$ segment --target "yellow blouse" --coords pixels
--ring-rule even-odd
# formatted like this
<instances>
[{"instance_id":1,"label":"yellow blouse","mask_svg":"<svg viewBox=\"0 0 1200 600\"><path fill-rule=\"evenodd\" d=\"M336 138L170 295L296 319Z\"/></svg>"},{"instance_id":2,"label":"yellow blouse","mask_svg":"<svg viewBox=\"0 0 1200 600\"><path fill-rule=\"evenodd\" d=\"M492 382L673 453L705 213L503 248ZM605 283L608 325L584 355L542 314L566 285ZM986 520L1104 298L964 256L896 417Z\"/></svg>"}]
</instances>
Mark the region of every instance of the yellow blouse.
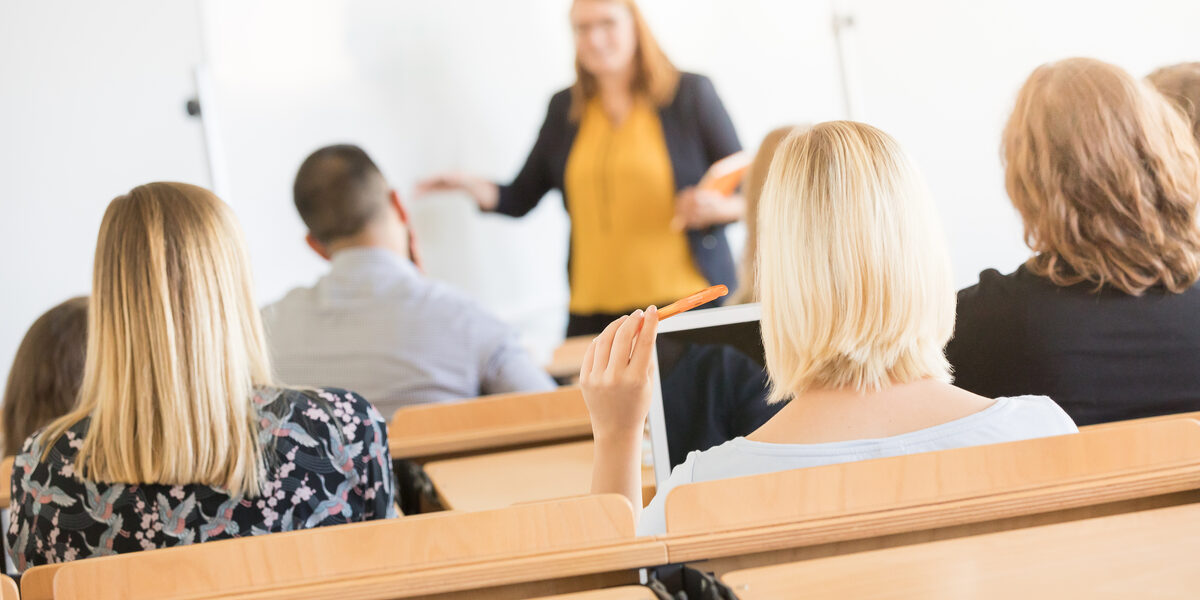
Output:
<instances>
[{"instance_id":1,"label":"yellow blouse","mask_svg":"<svg viewBox=\"0 0 1200 600\"><path fill-rule=\"evenodd\" d=\"M567 161L564 184L568 199L568 211L571 221L570 312L575 314L618 313L655 303L664 304L699 290L709 285L694 263L685 233L670 228L675 206L673 171L657 111L648 101L638 100L622 123L614 127L596 98L586 105L575 140Z\"/></svg>"}]
</instances>

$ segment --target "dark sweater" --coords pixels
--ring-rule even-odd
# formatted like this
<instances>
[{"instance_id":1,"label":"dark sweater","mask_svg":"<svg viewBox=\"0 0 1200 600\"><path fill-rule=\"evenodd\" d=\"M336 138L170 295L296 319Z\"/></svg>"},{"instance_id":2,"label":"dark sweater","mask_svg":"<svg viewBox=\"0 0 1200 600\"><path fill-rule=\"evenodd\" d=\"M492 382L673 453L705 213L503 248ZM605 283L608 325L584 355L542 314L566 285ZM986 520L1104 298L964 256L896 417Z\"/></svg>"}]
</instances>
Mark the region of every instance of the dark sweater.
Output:
<instances>
[{"instance_id":1,"label":"dark sweater","mask_svg":"<svg viewBox=\"0 0 1200 600\"><path fill-rule=\"evenodd\" d=\"M1008 276L991 269L980 273L980 283L959 291L956 330L946 352L954 369L956 386L989 397L1033 394L1050 396L1080 425L1200 410L1200 283L1179 295L1151 290L1137 298L1109 288L1095 293L1089 283L1062 288L1022 267Z\"/></svg>"},{"instance_id":2,"label":"dark sweater","mask_svg":"<svg viewBox=\"0 0 1200 600\"><path fill-rule=\"evenodd\" d=\"M710 166L718 160L742 149L732 123L709 78L697 74L682 73L674 100L658 111L673 172L676 191L696 185ZM510 185L500 185L499 202L495 212L515 217L523 216L535 207L546 193L553 189L562 191L564 203L570 203L564 185L566 164L578 130L578 124L569 120L570 92L568 88L557 93L551 98L546 117L534 146L520 172ZM736 286L736 270L722 224L701 230L688 230L687 235L692 255L700 272L712 284L726 284L732 291Z\"/></svg>"}]
</instances>

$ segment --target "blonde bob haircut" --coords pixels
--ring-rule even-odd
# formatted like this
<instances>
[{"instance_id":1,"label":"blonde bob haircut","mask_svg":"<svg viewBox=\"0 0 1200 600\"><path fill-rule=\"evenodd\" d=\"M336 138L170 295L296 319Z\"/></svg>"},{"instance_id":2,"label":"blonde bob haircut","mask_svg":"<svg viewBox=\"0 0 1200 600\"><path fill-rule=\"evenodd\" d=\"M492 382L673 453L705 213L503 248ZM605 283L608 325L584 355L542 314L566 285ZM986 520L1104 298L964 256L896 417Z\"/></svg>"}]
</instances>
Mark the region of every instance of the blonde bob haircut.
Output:
<instances>
[{"instance_id":1,"label":"blonde bob haircut","mask_svg":"<svg viewBox=\"0 0 1200 600\"><path fill-rule=\"evenodd\" d=\"M680 78L680 72L669 59L659 45L635 0L575 0L575 2L592 1L614 2L626 8L631 15L637 45L634 57L634 76L632 84L634 94L648 100L659 108L669 105L674 99ZM568 118L573 122L579 121L587 104L599 91L597 78L585 69L577 56L574 62L577 80L570 88L571 101Z\"/></svg>"},{"instance_id":2,"label":"blonde bob haircut","mask_svg":"<svg viewBox=\"0 0 1200 600\"><path fill-rule=\"evenodd\" d=\"M150 183L112 200L102 220L95 254L85 367L77 408L48 426L45 451L77 421L91 419L74 467L85 479L110 483L214 486L249 498L260 494L264 468L252 395L255 387L273 384L260 316L253 302L251 275L243 237L230 209L207 189L180 183Z\"/></svg>"},{"instance_id":3,"label":"blonde bob haircut","mask_svg":"<svg viewBox=\"0 0 1200 600\"><path fill-rule=\"evenodd\" d=\"M770 166L759 206L758 286L763 309L762 328L766 362L772 383L770 402L778 402L814 389L853 389L866 392L930 377L949 383L951 370L942 350L953 331L956 299L949 260L934 208L921 176L895 141L882 131L861 123L834 120L791 133L780 145Z\"/></svg>"},{"instance_id":4,"label":"blonde bob haircut","mask_svg":"<svg viewBox=\"0 0 1200 600\"><path fill-rule=\"evenodd\" d=\"M1062 287L1088 282L1096 288L1110 287L1135 296L1156 288L1180 294L1200 278L1200 228L1197 224L1197 207L1200 200L1200 157L1190 127L1175 107L1148 85L1117 67L1094 59L1074 58L1039 66L1023 85L1003 134L1006 188L1013 204L1023 218L1026 243L1036 254L1025 264L1030 271Z\"/></svg>"}]
</instances>

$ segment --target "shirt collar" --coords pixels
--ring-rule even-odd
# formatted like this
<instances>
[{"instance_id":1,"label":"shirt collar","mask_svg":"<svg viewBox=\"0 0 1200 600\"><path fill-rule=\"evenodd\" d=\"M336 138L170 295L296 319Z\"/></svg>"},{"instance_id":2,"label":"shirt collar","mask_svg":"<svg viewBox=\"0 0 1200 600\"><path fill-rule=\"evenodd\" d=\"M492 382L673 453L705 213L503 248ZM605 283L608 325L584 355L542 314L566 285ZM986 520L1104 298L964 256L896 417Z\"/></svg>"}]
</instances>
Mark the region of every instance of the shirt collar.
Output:
<instances>
[{"instance_id":1,"label":"shirt collar","mask_svg":"<svg viewBox=\"0 0 1200 600\"><path fill-rule=\"evenodd\" d=\"M334 254L331 260L331 268L332 272L355 271L383 271L406 278L416 278L420 275L415 265L407 258L387 249L376 247L354 247L340 250Z\"/></svg>"}]
</instances>

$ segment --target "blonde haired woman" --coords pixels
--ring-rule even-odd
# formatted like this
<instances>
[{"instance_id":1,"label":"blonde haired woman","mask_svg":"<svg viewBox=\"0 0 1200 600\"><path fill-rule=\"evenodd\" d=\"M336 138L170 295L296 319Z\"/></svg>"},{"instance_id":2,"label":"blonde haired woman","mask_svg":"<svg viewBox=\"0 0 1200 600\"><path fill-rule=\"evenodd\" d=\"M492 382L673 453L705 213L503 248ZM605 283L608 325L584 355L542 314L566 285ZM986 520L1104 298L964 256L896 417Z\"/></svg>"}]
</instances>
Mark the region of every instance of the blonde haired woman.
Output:
<instances>
[{"instance_id":1,"label":"blonde haired woman","mask_svg":"<svg viewBox=\"0 0 1200 600\"><path fill-rule=\"evenodd\" d=\"M1025 240L1035 255L1013 273L1004 276L993 269L982 272L978 284L959 292L956 334L947 350L959 386L984 395L1049 394L1081 425L1200 410L1200 237L1200 158L1189 124L1159 93L1116 66L1089 59L1074 58L1037 67L1021 89L1003 135L1007 191L1024 222Z\"/></svg>"},{"instance_id":2,"label":"blonde haired woman","mask_svg":"<svg viewBox=\"0 0 1200 600\"><path fill-rule=\"evenodd\" d=\"M453 173L436 176L420 183L420 191L463 190L472 195L481 209L519 218L532 210L551 189L561 190L571 223L569 282L571 292L567 336L596 334L621 313L655 302L669 302L715 283L736 287L735 267L724 231L725 225L741 218L744 208L740 197L695 188L713 163L741 150L734 126L710 80L699 74L679 72L659 46L634 0L573 0L569 14L575 42L576 83L552 96L544 122L525 164L510 185L499 185L476 176ZM679 231L673 223L687 226Z\"/></svg>"},{"instance_id":3,"label":"blonde haired woman","mask_svg":"<svg viewBox=\"0 0 1200 600\"><path fill-rule=\"evenodd\" d=\"M366 401L350 392L335 390L295 391L274 386L242 236L230 209L206 189L177 182L142 185L111 202L101 224L95 259L84 375L77 408L29 439L15 461L9 541L19 568L89 557L391 516L394 512L391 467L384 420Z\"/></svg>"},{"instance_id":4,"label":"blonde haired woman","mask_svg":"<svg viewBox=\"0 0 1200 600\"><path fill-rule=\"evenodd\" d=\"M762 196L759 219L759 290L763 308L762 330L773 401L789 403L757 431L703 452L694 452L676 468L645 511L638 530L648 535L665 531L664 504L669 491L685 483L835 463L1076 432L1073 422L1046 396L988 399L951 386L949 368L942 350L954 326L954 297L949 262L932 205L920 177L893 139L873 127L853 122L827 122L785 138L774 157ZM657 325L655 308L617 319L590 346L580 376L591 416L596 444L593 493L620 492L640 506L639 463L642 425L650 404L649 373Z\"/></svg>"}]
</instances>

